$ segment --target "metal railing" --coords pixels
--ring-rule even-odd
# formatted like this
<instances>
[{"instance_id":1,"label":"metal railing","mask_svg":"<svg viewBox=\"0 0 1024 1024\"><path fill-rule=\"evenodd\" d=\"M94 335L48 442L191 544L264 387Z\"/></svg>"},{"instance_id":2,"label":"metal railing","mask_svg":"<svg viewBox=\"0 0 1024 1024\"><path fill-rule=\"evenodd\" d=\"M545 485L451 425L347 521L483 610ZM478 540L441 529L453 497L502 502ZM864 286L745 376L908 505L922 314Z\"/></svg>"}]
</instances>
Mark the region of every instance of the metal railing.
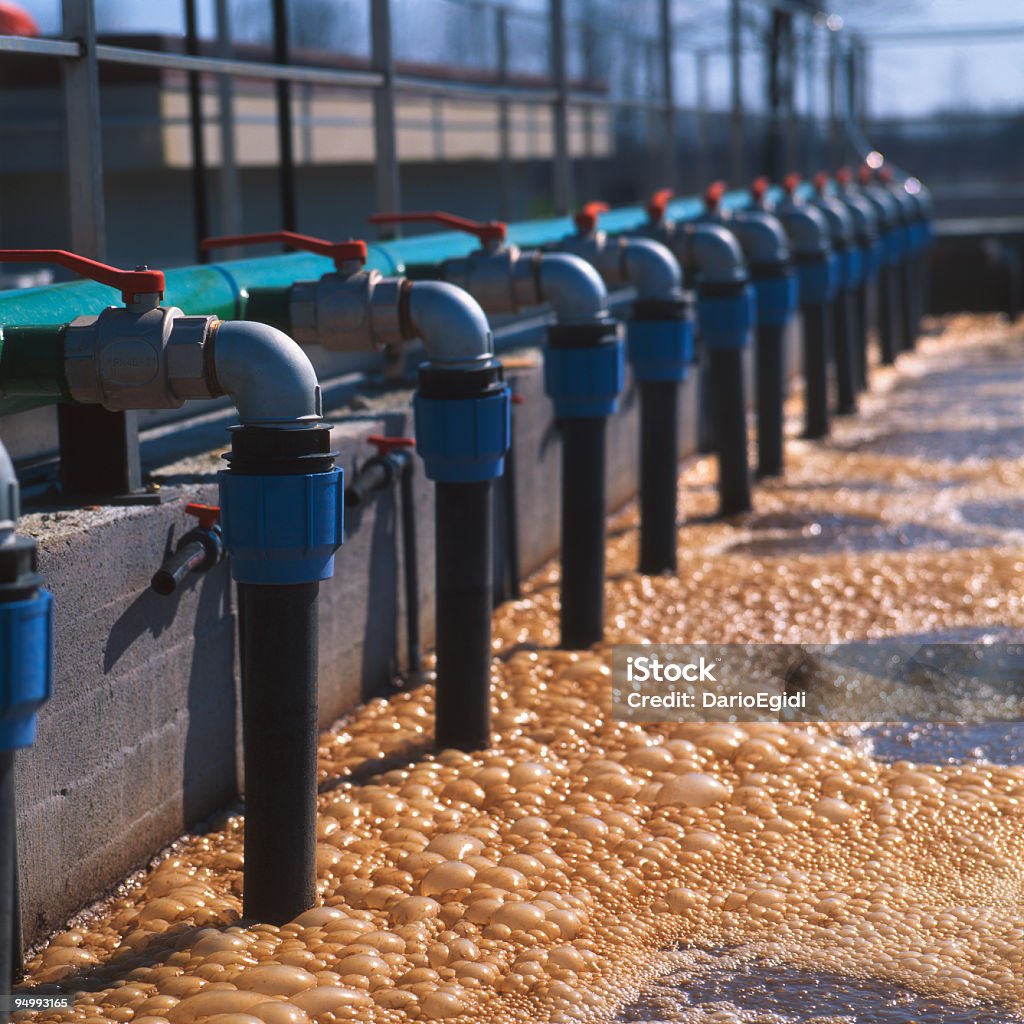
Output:
<instances>
[{"instance_id":1,"label":"metal railing","mask_svg":"<svg viewBox=\"0 0 1024 1024\"><path fill-rule=\"evenodd\" d=\"M63 39L0 36L0 54L60 60L63 73L64 131L71 248L83 255L102 260L106 249L99 69L103 63L184 72L189 77L193 172L192 181L197 241L209 232L200 76L216 76L221 84L238 78L275 83L281 228L296 229L296 183L290 87L296 85L365 90L373 96L375 204L379 209L402 207L396 120L396 94L401 92L440 97L485 99L498 102L502 191L505 203L512 187L509 103L545 105L552 110L552 180L556 212L565 213L573 206L573 160L569 144L569 113L572 108L638 112L647 115L661 181L674 182L676 167L673 128L678 111L674 75L674 54L685 49L674 29L672 0L655 0L658 17L655 35L646 41L646 85L658 84L641 96L597 94L576 87L569 72L565 0L549 0L546 14L537 15L498 4L493 6L497 49L493 81L467 81L396 70L390 0L370 0L370 52L367 70L309 66L291 63L286 0L272 0L274 61L246 60L227 55L227 33L220 34L218 56L199 54L195 0L186 0L186 53L163 52L98 42L94 0L62 0ZM88 454L93 463L98 436L109 455L102 490L136 491L141 484L136 416L65 405L59 409L58 434L61 458L75 460ZM548 84L531 85L513 81L509 68L509 18L542 18L548 32ZM728 51L733 62L731 112L734 181L742 181L744 116L740 63L742 58L740 0L730 0L732 42ZM694 57L702 141L707 139L707 57L712 48L705 46ZM751 2L794 14L794 0L747 0ZM599 32L602 26L574 22L573 32ZM222 105L221 141L231 133ZM226 19L226 3L218 0L218 16ZM795 115L792 96L781 98ZM773 60L787 59L786 53L774 52ZM814 13L798 3L799 14ZM222 160L230 159L230 150L223 147Z\"/></svg>"}]
</instances>

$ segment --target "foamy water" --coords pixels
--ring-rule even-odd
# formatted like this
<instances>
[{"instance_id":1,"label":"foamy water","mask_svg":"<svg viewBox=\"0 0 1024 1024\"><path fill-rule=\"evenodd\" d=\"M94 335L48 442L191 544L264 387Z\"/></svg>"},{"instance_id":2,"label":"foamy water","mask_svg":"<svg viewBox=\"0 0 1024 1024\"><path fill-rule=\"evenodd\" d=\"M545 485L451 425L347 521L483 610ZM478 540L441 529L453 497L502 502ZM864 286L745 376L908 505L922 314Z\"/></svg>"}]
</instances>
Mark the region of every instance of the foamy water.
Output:
<instances>
[{"instance_id":1,"label":"foamy water","mask_svg":"<svg viewBox=\"0 0 1024 1024\"><path fill-rule=\"evenodd\" d=\"M755 514L733 523L701 521L716 505L711 463L697 462L681 479L680 571L674 578L637 577L632 511L618 517L610 544L607 644L582 654L557 651L557 570L545 570L495 616L495 743L480 756L428 749L434 700L430 687L369 704L322 738L318 861L321 907L282 927L239 923L243 819L228 817L206 835L184 839L155 867L40 951L30 962L30 982L84 992L73 1012L41 1018L179 1024L302 1024L306 1021L765 1021L998 1021L1024 1010L1024 772L975 741L952 754L915 758L917 736L854 737L834 728L779 724L630 726L610 720L609 651L612 642L761 640L817 643L872 637L986 636L1024 628L1019 588L1024 541L1010 512L1024 489L1024 414L1019 412L1024 343L993 324L963 320L879 382L860 419L838 425L831 444L792 443L787 478L757 491Z\"/></svg>"}]
</instances>

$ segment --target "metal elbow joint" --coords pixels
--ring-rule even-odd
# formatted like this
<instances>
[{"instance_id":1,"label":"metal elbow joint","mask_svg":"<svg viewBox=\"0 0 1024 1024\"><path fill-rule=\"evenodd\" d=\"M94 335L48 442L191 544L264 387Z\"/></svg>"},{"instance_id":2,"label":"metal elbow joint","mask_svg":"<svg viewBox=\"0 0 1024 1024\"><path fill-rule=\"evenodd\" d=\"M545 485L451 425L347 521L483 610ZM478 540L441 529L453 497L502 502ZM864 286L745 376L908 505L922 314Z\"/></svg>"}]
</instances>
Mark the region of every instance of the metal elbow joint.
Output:
<instances>
[{"instance_id":1,"label":"metal elbow joint","mask_svg":"<svg viewBox=\"0 0 1024 1024\"><path fill-rule=\"evenodd\" d=\"M787 263L790 258L790 248L784 227L777 217L760 210L746 210L738 213L729 221L728 227L738 239L748 262L752 268L759 267L776 266Z\"/></svg>"},{"instance_id":2,"label":"metal elbow joint","mask_svg":"<svg viewBox=\"0 0 1024 1024\"><path fill-rule=\"evenodd\" d=\"M551 305L559 323L564 324L599 320L608 317L607 291L601 276L593 266L579 257L566 253L545 252L540 254L536 270L540 299Z\"/></svg>"},{"instance_id":3,"label":"metal elbow joint","mask_svg":"<svg viewBox=\"0 0 1024 1024\"><path fill-rule=\"evenodd\" d=\"M652 239L630 237L622 240L620 249L621 277L636 288L639 300L672 301L680 299L682 289L682 278L678 261L668 247Z\"/></svg>"},{"instance_id":4,"label":"metal elbow joint","mask_svg":"<svg viewBox=\"0 0 1024 1024\"><path fill-rule=\"evenodd\" d=\"M431 364L439 369L466 370L485 365L493 359L493 338L485 314L474 298L461 289L447 283L419 281L410 283L403 292L402 301L407 312L404 336L408 339L420 338L423 342Z\"/></svg>"},{"instance_id":5,"label":"metal elbow joint","mask_svg":"<svg viewBox=\"0 0 1024 1024\"><path fill-rule=\"evenodd\" d=\"M213 372L217 388L231 397L244 425L302 426L322 418L321 392L313 366L301 348L287 335L272 327L259 323L235 321L215 322L211 326L211 339L213 346Z\"/></svg>"},{"instance_id":6,"label":"metal elbow joint","mask_svg":"<svg viewBox=\"0 0 1024 1024\"><path fill-rule=\"evenodd\" d=\"M748 277L743 252L737 239L731 232L722 226L710 223L687 223L679 226L676 233L676 251L684 267L692 268L696 273L698 283L704 285L744 284Z\"/></svg>"}]
</instances>

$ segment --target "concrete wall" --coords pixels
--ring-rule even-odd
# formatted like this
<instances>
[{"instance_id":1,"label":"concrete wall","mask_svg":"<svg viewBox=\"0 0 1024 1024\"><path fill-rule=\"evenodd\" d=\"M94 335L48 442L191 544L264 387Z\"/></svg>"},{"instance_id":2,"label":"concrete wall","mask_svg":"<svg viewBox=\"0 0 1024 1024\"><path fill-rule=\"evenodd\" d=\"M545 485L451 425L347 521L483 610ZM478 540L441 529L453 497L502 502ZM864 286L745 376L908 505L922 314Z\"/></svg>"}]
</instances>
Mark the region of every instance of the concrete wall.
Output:
<instances>
[{"instance_id":1,"label":"concrete wall","mask_svg":"<svg viewBox=\"0 0 1024 1024\"><path fill-rule=\"evenodd\" d=\"M226 565L192 579L177 595L163 599L148 589L150 577L181 532L192 524L181 509L187 500L216 501L217 453L209 453L162 468L163 505L40 512L25 516L22 529L40 539L40 562L57 607L55 694L41 714L38 744L18 756L19 837L26 939L39 938L106 891L177 836L236 798L239 786L238 665L235 641L235 601ZM335 577L321 586L321 723L325 726L395 679L403 654L400 541L395 495L387 495L347 521L346 542L337 557ZM538 361L511 373L524 400L514 415L522 573L528 573L558 551L560 446ZM372 451L364 441L370 433L410 434L409 394L397 394L336 413L334 441L347 474ZM637 490L638 411L635 391L628 387L608 431L609 508L621 507ZM423 641L429 645L433 634L433 494L417 463L416 498ZM694 451L697 419L696 385L693 379L684 386L680 432L683 453ZM207 444L226 443L220 424Z\"/></svg>"}]
</instances>

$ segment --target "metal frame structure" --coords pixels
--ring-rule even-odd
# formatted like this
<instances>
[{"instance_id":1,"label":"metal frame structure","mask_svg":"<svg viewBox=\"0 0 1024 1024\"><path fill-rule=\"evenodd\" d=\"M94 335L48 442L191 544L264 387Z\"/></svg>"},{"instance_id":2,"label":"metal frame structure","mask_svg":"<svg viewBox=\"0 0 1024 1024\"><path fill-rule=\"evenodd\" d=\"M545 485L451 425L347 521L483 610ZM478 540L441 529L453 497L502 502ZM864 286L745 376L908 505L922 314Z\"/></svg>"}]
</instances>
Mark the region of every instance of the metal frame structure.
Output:
<instances>
[{"instance_id":1,"label":"metal frame structure","mask_svg":"<svg viewBox=\"0 0 1024 1024\"><path fill-rule=\"evenodd\" d=\"M250 61L226 57L226 25L218 24L218 57L199 54L196 0L186 0L186 53L178 54L98 43L94 0L62 0L63 39L0 36L0 53L60 59L63 65L66 146L74 156L67 168L71 217L71 244L80 254L103 258L105 241L100 113L99 65L114 64L183 71L188 75L193 167L194 214L198 240L209 232L209 202L203 138L201 74L216 75L221 86L239 77L275 83L282 228L295 229L297 217L290 92L295 85L355 88L373 92L376 206L392 210L401 207L395 100L398 90L449 98L485 98L499 101L500 148L503 160L502 205L509 206L511 187L509 101L549 106L554 113L552 177L556 210L565 213L573 207L573 161L568 139L570 109L582 108L587 121L593 108L634 109L646 113L652 130L662 134L657 163L668 182L675 171L673 132L678 107L674 95L673 56L681 50L669 0L659 0L657 50L647 65L660 71L661 89L642 99L600 96L572 88L568 72L564 0L548 0L550 87L510 84L508 72L508 17L533 13L497 5L498 77L494 83L459 82L395 72L391 0L366 0L370 5L371 66L365 71L296 65L289 62L287 0L272 0L274 62ZM138 492L142 484L135 416L62 406L59 413L60 454L66 494L125 495ZM741 94L741 0L731 0L732 121L733 180L742 181L744 116ZM701 139L708 139L707 60L711 47L692 52L698 75L698 122ZM818 5L811 0L749 0L792 15L813 15ZM773 61L794 60L792 47L773 54ZM76 475L75 466L84 467L85 476Z\"/></svg>"}]
</instances>

